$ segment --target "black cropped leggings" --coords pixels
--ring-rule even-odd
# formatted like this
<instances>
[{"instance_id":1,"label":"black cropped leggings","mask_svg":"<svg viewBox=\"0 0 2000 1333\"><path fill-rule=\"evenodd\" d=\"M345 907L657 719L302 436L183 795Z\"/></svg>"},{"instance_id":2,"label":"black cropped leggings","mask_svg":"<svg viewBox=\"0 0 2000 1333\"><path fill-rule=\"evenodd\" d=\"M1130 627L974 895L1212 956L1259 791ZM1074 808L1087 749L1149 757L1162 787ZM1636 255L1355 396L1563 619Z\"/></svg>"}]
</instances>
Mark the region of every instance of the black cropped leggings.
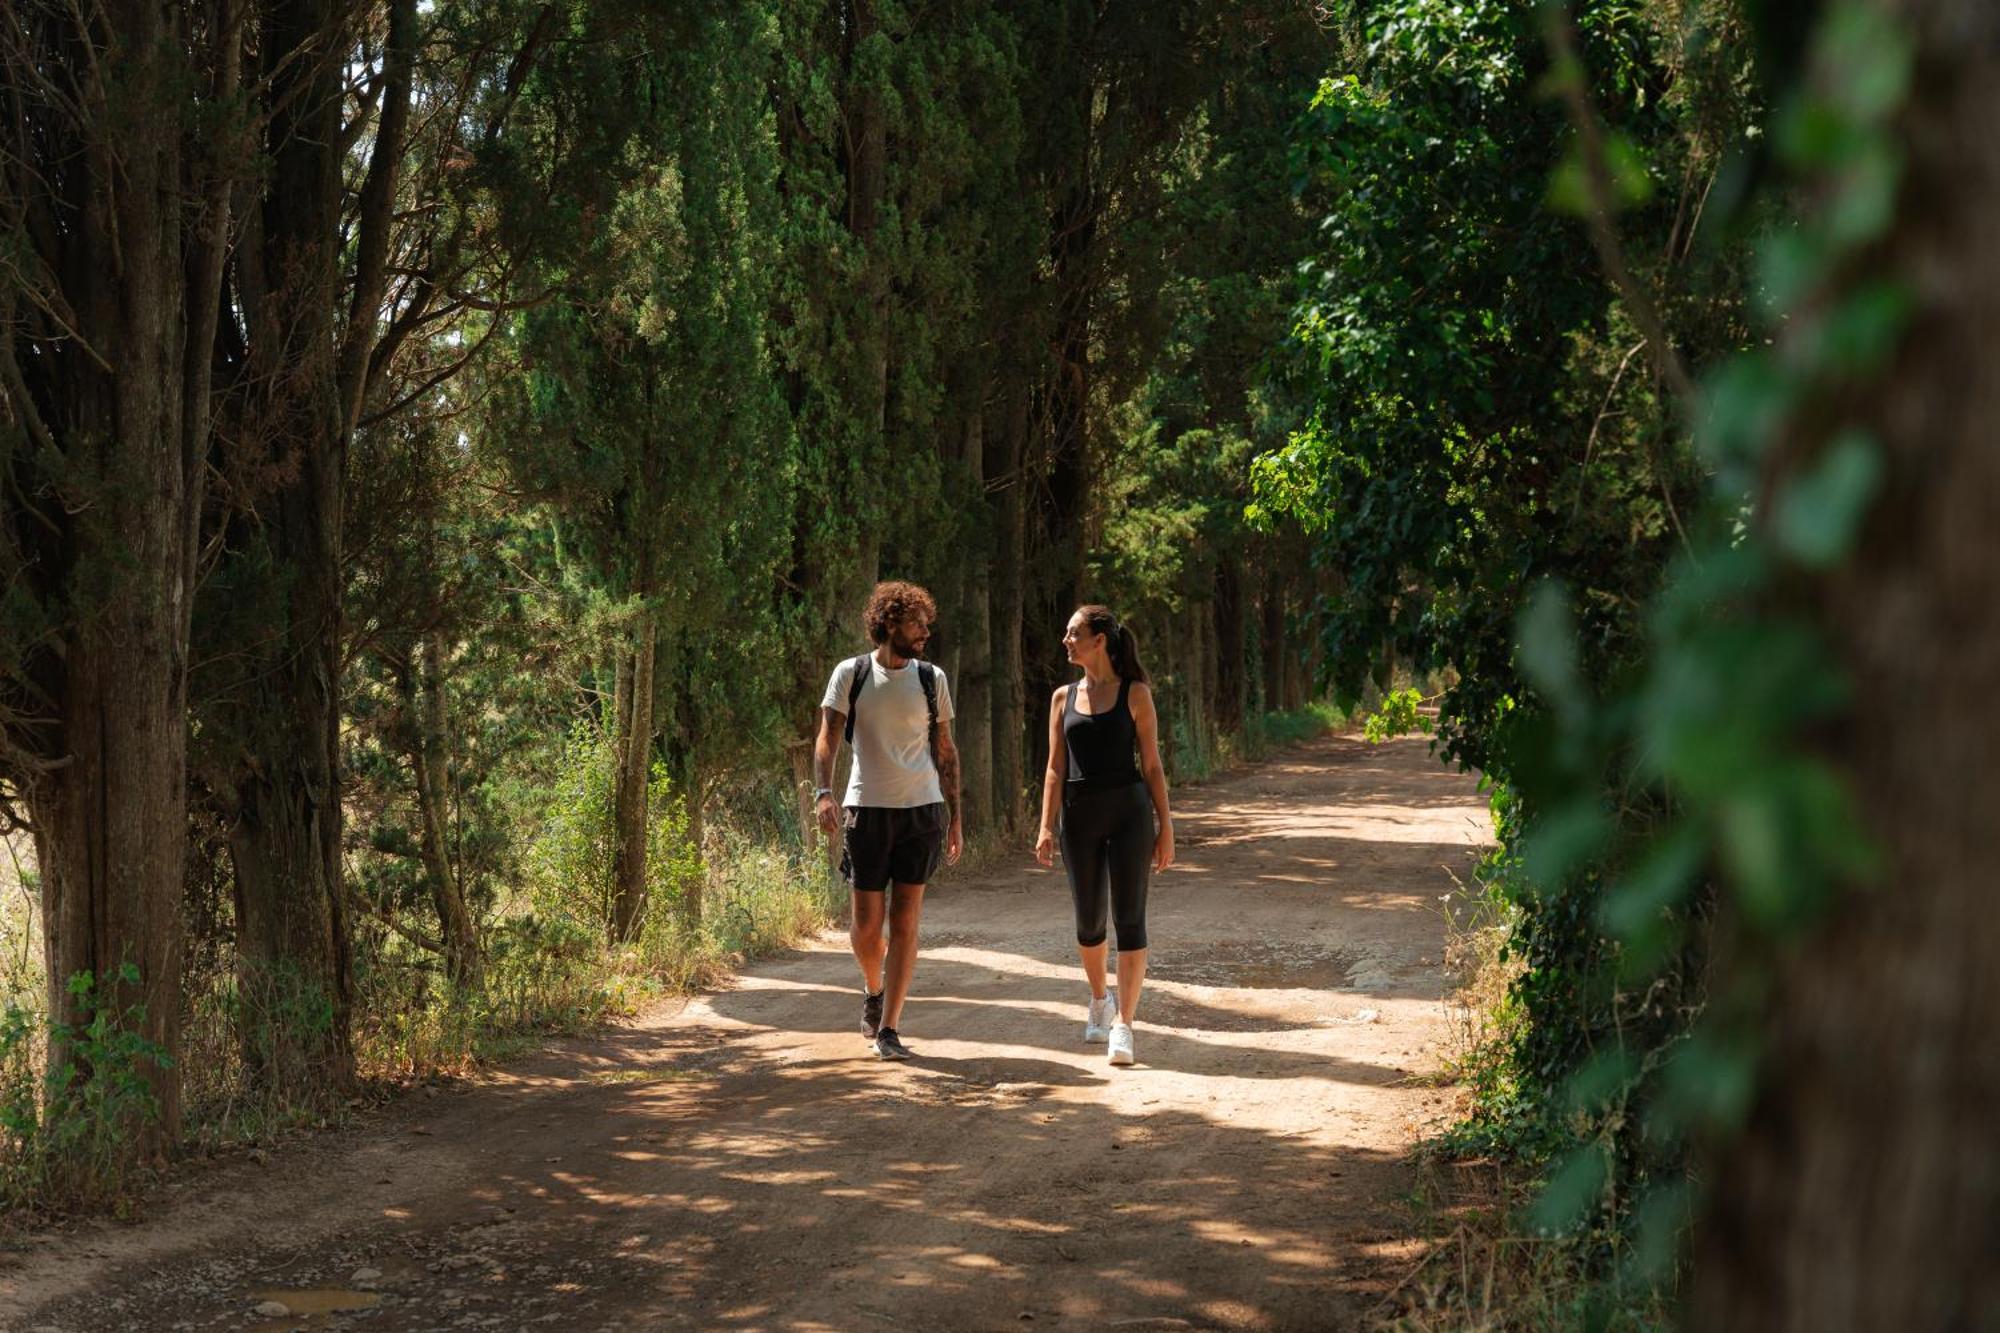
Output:
<instances>
[{"instance_id":1,"label":"black cropped leggings","mask_svg":"<svg viewBox=\"0 0 2000 1333\"><path fill-rule=\"evenodd\" d=\"M1146 902L1155 832L1151 801L1144 784L1134 783L1109 789L1073 788L1065 790L1060 831L1061 847L1074 904L1078 943L1089 947L1105 942L1108 915L1114 923L1120 952L1147 948Z\"/></svg>"}]
</instances>

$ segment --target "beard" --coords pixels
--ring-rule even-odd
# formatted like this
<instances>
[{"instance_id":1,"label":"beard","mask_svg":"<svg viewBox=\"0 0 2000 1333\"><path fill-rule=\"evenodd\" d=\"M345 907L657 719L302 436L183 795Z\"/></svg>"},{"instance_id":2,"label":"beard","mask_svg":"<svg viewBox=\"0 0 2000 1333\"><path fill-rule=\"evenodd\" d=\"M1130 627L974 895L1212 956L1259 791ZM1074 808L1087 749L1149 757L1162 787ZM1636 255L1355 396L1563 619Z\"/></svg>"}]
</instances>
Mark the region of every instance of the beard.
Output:
<instances>
[{"instance_id":1,"label":"beard","mask_svg":"<svg viewBox=\"0 0 2000 1333\"><path fill-rule=\"evenodd\" d=\"M915 643L896 631L891 630L888 640L890 649L896 656L907 659L914 659L922 656L922 645Z\"/></svg>"}]
</instances>

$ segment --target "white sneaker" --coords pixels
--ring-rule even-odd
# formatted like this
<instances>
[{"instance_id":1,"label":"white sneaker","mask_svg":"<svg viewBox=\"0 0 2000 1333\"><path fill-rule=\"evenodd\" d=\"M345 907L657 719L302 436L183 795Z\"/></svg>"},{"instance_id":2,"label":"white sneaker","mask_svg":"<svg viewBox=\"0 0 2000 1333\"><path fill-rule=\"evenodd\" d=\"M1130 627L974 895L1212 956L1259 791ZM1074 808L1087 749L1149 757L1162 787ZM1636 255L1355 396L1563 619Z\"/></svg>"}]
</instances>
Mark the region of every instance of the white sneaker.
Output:
<instances>
[{"instance_id":1,"label":"white sneaker","mask_svg":"<svg viewBox=\"0 0 2000 1333\"><path fill-rule=\"evenodd\" d=\"M1109 1035L1110 1027L1117 1012L1115 990L1108 990L1104 998L1091 1000L1088 1005L1086 1021L1083 1031L1083 1041L1090 1044L1105 1041Z\"/></svg>"},{"instance_id":2,"label":"white sneaker","mask_svg":"<svg viewBox=\"0 0 2000 1333\"><path fill-rule=\"evenodd\" d=\"M1133 1028L1128 1024L1119 1021L1110 1028L1108 1043L1108 1059L1110 1064L1117 1066L1129 1066L1135 1063L1134 1040Z\"/></svg>"}]
</instances>

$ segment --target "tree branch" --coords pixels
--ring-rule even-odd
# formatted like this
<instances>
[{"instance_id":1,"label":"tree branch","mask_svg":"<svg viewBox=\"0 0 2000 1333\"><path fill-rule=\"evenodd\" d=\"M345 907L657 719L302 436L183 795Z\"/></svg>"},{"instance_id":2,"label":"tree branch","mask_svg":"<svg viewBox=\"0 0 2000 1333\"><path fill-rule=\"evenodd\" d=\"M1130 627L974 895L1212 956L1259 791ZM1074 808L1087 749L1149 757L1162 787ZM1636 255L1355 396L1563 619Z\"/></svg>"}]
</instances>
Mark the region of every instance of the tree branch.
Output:
<instances>
[{"instance_id":1,"label":"tree branch","mask_svg":"<svg viewBox=\"0 0 2000 1333\"><path fill-rule=\"evenodd\" d=\"M1582 151L1583 178L1588 197L1585 219L1591 240L1607 273L1651 350L1656 374L1665 381L1689 421L1693 420L1696 391L1651 297L1631 273L1613 223L1614 198L1603 125L1590 99L1567 3L1544 4L1548 40L1557 64L1556 79Z\"/></svg>"},{"instance_id":2,"label":"tree branch","mask_svg":"<svg viewBox=\"0 0 2000 1333\"><path fill-rule=\"evenodd\" d=\"M417 36L416 0L390 0L388 33L384 58L384 88L378 127L359 206L356 278L338 370L344 433L352 433L360 417L367 384L366 372L379 325L394 212L395 185L410 114L412 72Z\"/></svg>"}]
</instances>

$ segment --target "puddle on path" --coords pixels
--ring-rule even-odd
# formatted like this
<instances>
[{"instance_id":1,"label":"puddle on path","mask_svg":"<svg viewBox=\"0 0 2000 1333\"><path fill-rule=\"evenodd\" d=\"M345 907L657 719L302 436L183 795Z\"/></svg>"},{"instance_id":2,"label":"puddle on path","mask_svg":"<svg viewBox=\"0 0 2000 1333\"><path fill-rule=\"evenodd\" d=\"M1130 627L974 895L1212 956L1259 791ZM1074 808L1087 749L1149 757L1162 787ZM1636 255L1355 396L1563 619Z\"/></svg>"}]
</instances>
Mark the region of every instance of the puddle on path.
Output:
<instances>
[{"instance_id":1,"label":"puddle on path","mask_svg":"<svg viewBox=\"0 0 2000 1333\"><path fill-rule=\"evenodd\" d=\"M316 1288L294 1289L270 1288L250 1292L250 1300L254 1303L275 1302L283 1305L288 1313L282 1316L263 1316L246 1327L254 1333L276 1333L280 1330L326 1327L329 1315L373 1308L383 1299L377 1293L341 1288Z\"/></svg>"}]
</instances>

